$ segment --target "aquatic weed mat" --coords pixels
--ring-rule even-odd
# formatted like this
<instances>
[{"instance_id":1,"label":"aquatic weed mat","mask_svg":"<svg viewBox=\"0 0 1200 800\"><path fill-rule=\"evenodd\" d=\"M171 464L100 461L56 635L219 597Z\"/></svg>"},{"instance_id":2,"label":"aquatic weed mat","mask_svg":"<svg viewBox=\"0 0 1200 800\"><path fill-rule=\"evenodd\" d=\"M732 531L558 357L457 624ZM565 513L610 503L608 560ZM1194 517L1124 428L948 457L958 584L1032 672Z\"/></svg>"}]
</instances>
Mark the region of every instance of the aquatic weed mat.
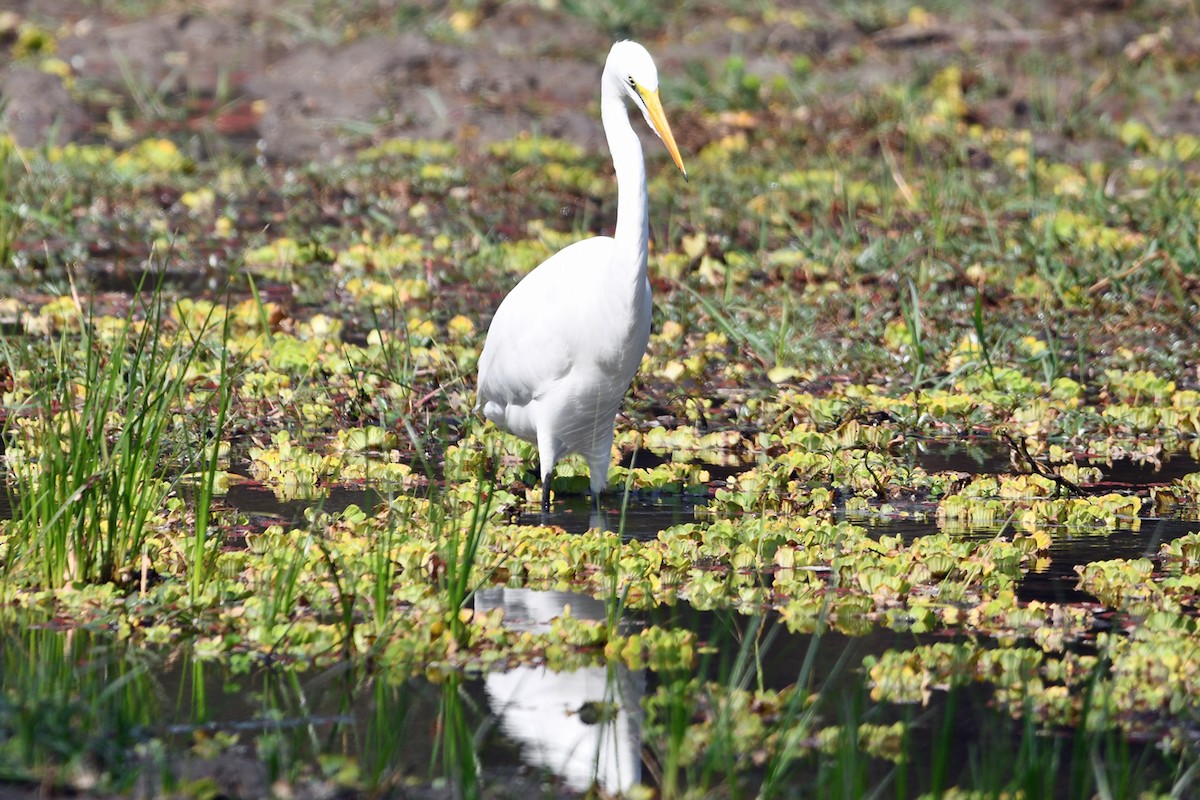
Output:
<instances>
[{"instance_id":1,"label":"aquatic weed mat","mask_svg":"<svg viewBox=\"0 0 1200 800\"><path fill-rule=\"evenodd\" d=\"M843 8L665 11L622 4L509 5L414 12L290 4L277 16L236 21L205 7L186 20L154 3L72 18L35 3L0 18L8 135L0 146L0 324L7 518L0 528L4 628L0 764L5 779L108 792L233 790L220 770L240 764L243 794L336 787L352 791L500 790L530 779L543 792L813 794L1023 792L1028 796L1188 792L1195 749L1198 470L1196 20L1183 5L1073 14L1019 5L991 11L870 2ZM615 195L592 98L598 54L627 32L651 44L692 181L668 181L662 159L649 164L655 305L652 344L619 419L607 507L598 520L586 511L583 462L560 465L550 517L534 513L535 452L472 415L475 364L490 312L520 276L567 243L610 228ZM219 76L192 37L240 29L262 36L261 59ZM298 96L282 75L354 65L368 91L324 85ZM60 104L62 122L28 135L22 81ZM112 44L146 42L122 63ZM402 755L411 731L421 731L422 749Z\"/></svg>"}]
</instances>

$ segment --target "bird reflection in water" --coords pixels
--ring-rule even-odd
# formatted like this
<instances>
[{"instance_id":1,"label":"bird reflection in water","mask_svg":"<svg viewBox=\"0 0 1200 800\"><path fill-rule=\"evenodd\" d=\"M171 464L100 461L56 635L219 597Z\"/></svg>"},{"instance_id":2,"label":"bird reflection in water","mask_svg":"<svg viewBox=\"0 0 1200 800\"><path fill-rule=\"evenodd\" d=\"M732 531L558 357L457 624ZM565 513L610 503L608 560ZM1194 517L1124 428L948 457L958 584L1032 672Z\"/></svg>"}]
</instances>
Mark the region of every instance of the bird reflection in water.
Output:
<instances>
[{"instance_id":1,"label":"bird reflection in water","mask_svg":"<svg viewBox=\"0 0 1200 800\"><path fill-rule=\"evenodd\" d=\"M506 672L489 674L484 680L487 697L505 735L522 746L522 758L529 764L546 769L561 777L570 789L583 792L595 785L608 794L624 793L641 781L641 698L646 690L644 673L631 671L621 662L582 668L569 672L556 672L543 666L521 666ZM504 608L505 624L514 630L545 631L569 604L571 616L580 619L606 619L605 603L586 596L568 592L499 588L478 591L475 601L476 611Z\"/></svg>"}]
</instances>

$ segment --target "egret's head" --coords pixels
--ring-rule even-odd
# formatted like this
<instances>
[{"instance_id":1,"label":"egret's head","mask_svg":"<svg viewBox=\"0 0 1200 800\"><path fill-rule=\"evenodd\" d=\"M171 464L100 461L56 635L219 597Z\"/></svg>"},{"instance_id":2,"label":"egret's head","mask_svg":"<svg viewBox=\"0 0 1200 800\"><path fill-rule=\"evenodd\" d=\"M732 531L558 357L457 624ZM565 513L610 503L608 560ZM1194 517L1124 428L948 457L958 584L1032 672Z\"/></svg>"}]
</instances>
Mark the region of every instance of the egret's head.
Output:
<instances>
[{"instance_id":1,"label":"egret's head","mask_svg":"<svg viewBox=\"0 0 1200 800\"><path fill-rule=\"evenodd\" d=\"M685 178L687 174L661 104L658 89L658 74L656 66L648 51L642 45L630 40L616 42L611 49L606 62L605 71L606 78L617 82L621 89L634 105L640 109L648 124L662 140Z\"/></svg>"},{"instance_id":2,"label":"egret's head","mask_svg":"<svg viewBox=\"0 0 1200 800\"><path fill-rule=\"evenodd\" d=\"M639 90L654 92L658 90L658 75L656 66L649 52L639 43L629 40L615 42L610 51L605 68L620 80L624 90L638 105L644 105L639 94Z\"/></svg>"}]
</instances>

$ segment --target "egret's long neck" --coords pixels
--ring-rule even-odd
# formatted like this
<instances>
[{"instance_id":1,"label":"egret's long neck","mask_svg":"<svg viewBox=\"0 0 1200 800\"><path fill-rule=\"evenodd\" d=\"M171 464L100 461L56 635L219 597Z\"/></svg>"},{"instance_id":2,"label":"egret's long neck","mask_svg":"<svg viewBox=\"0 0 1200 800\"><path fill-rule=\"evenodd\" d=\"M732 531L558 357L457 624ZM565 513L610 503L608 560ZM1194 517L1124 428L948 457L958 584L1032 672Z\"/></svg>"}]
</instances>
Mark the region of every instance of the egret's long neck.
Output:
<instances>
[{"instance_id":1,"label":"egret's long neck","mask_svg":"<svg viewBox=\"0 0 1200 800\"><path fill-rule=\"evenodd\" d=\"M602 90L601 117L615 168L618 190L618 202L617 219L614 237L616 245L616 263L633 266L637 272L629 276L639 284L643 284L647 269L648 224L646 174L641 144L630 123L627 109L621 92L606 75Z\"/></svg>"}]
</instances>

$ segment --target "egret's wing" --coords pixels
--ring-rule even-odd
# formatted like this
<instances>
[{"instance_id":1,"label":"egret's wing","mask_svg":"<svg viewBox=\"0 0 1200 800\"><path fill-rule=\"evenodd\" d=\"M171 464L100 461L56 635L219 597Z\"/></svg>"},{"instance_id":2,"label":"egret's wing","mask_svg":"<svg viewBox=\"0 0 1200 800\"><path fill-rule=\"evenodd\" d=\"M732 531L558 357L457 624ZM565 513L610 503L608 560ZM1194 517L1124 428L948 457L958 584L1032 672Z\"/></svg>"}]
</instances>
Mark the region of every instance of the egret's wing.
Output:
<instances>
[{"instance_id":1,"label":"egret's wing","mask_svg":"<svg viewBox=\"0 0 1200 800\"><path fill-rule=\"evenodd\" d=\"M547 320L545 315L531 315L519 304L509 303L515 296L510 294L493 319L479 364L478 392L480 406L490 401L505 406L513 405L524 406L532 400L552 382L565 376L571 368L570 355L564 343L555 337L555 325Z\"/></svg>"},{"instance_id":2,"label":"egret's wing","mask_svg":"<svg viewBox=\"0 0 1200 800\"><path fill-rule=\"evenodd\" d=\"M526 405L571 371L572 366L571 341L578 338L582 315L579 310L593 300L587 287L588 281L601 271L611 253L611 238L597 237L572 244L545 261L519 283L504 300L493 318L479 362L478 407L492 401L502 405Z\"/></svg>"}]
</instances>

